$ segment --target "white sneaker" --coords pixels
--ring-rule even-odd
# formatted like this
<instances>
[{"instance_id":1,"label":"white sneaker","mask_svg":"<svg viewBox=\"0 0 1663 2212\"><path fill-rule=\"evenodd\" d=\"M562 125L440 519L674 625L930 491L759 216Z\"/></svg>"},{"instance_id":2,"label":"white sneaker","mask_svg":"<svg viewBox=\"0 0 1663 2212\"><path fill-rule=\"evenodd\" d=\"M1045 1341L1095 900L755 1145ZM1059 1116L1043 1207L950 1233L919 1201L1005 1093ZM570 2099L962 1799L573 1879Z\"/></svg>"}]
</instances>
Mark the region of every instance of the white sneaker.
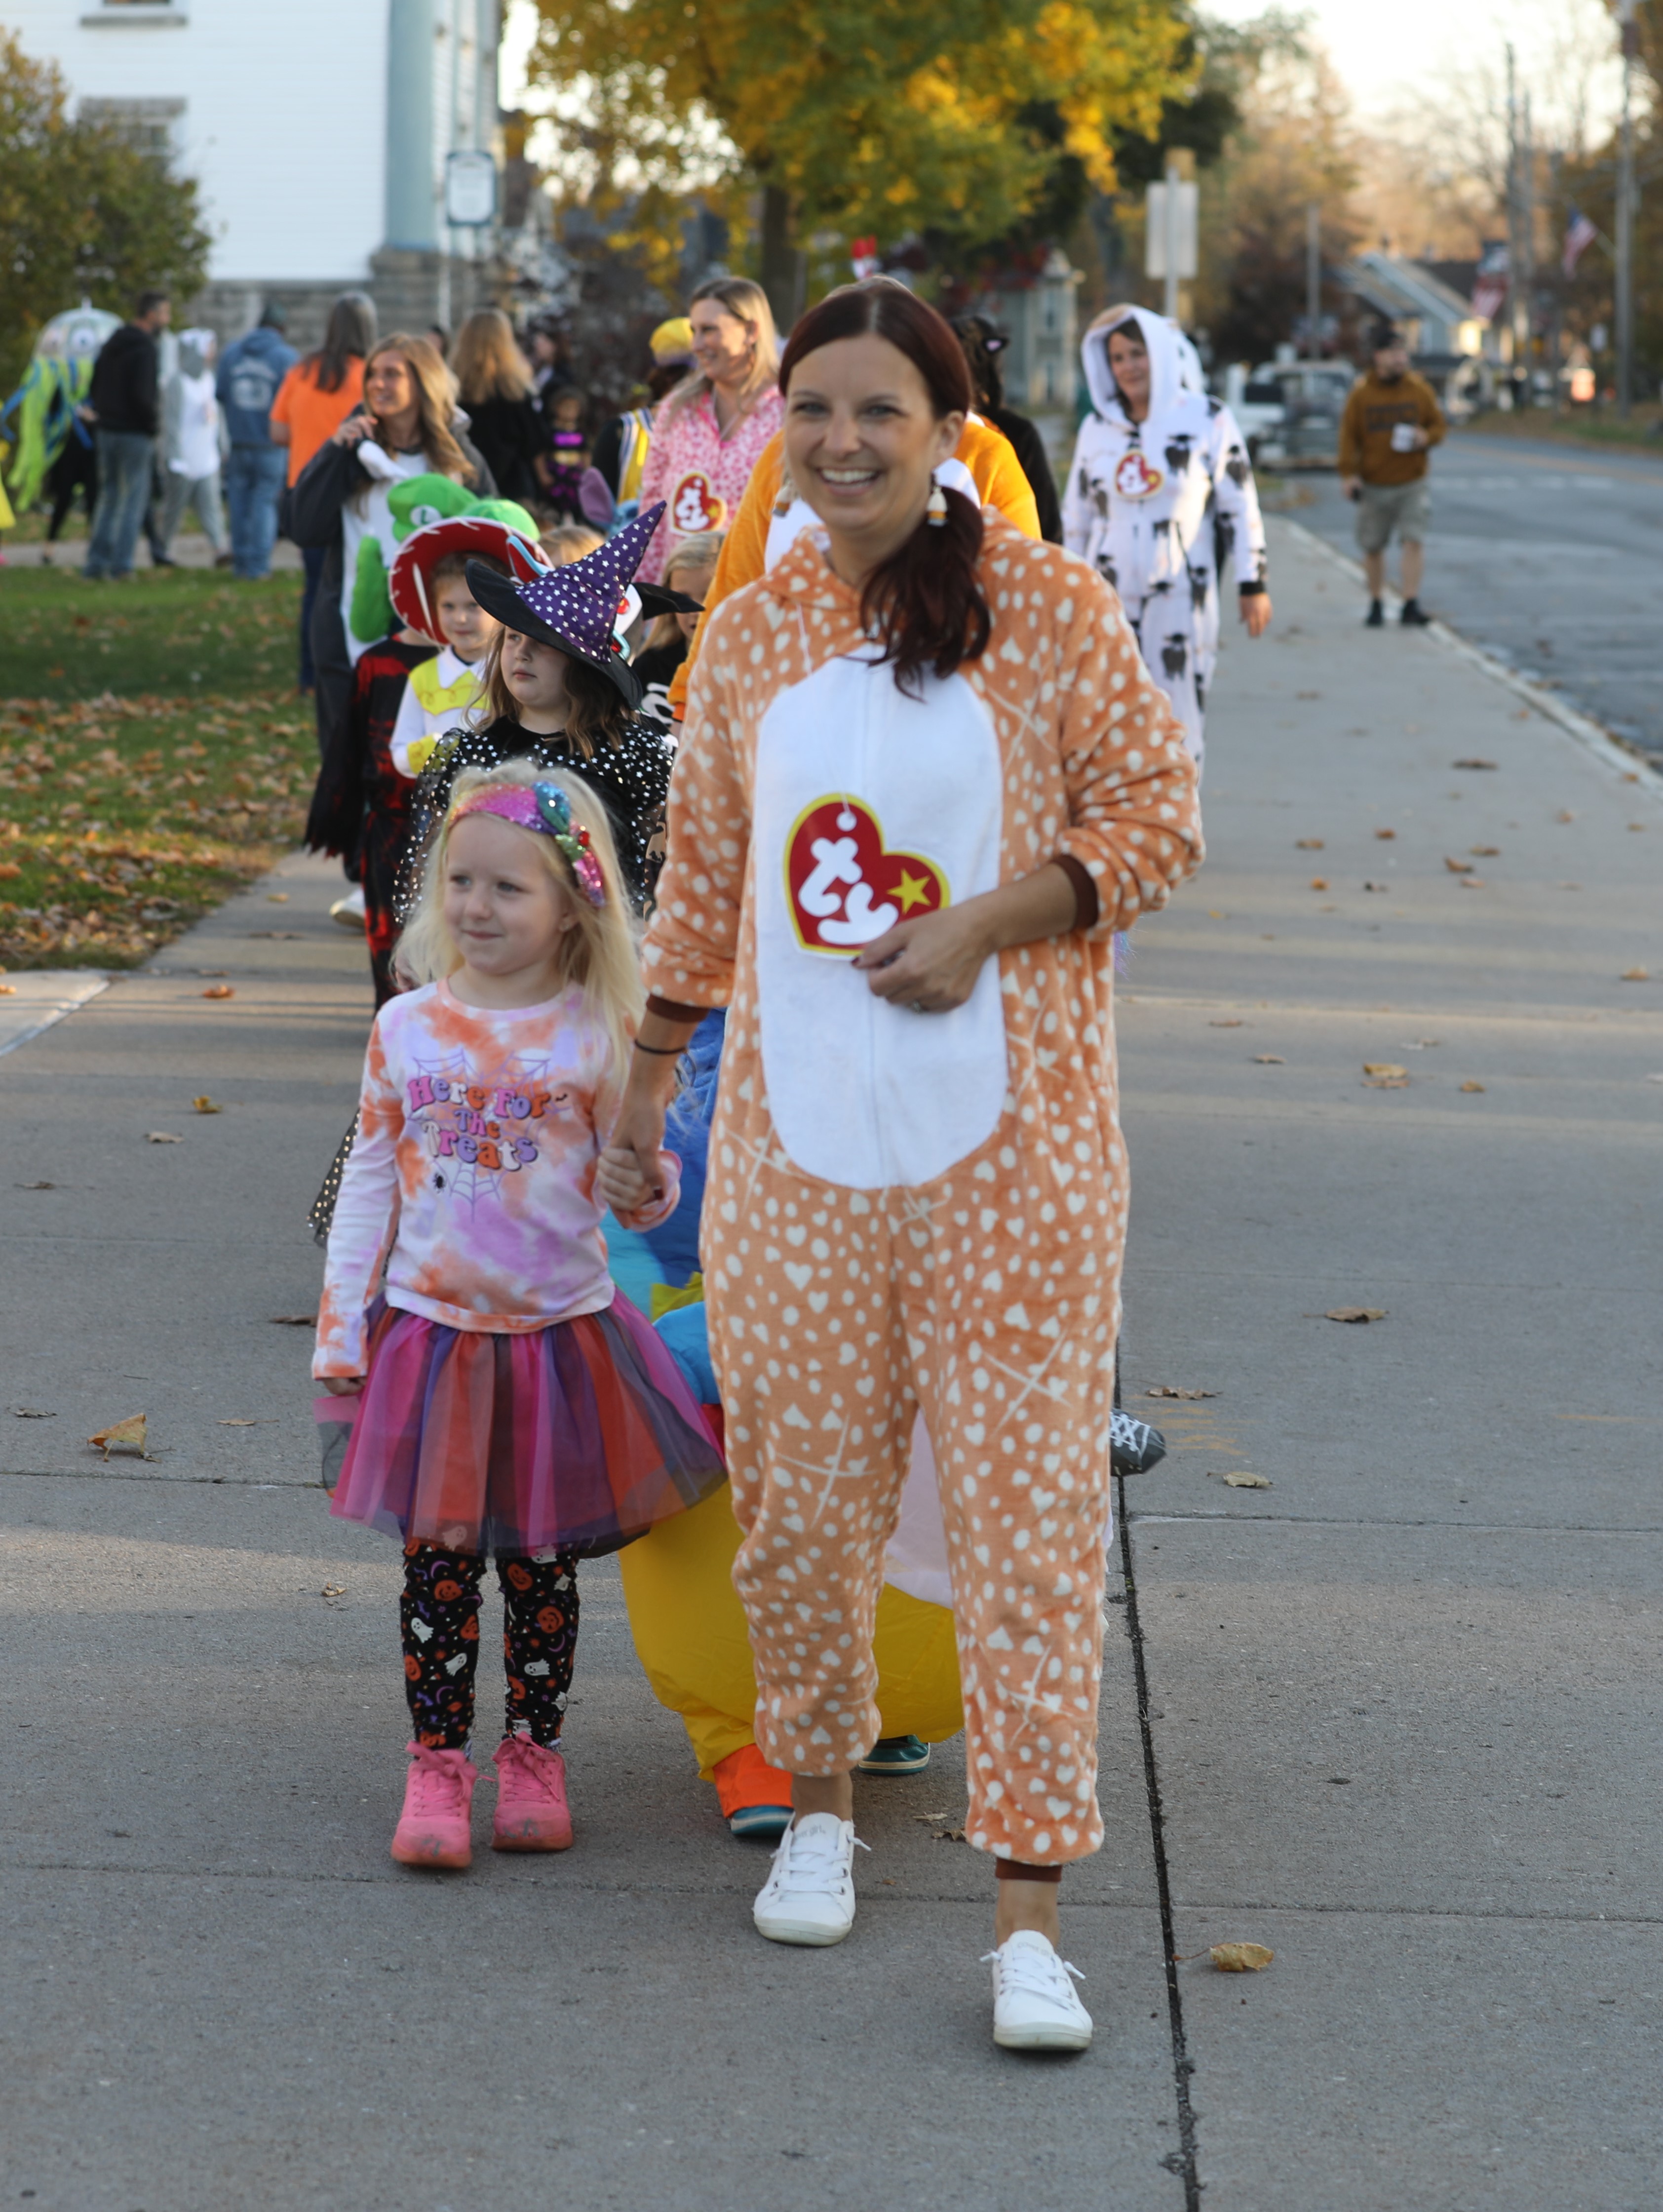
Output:
<instances>
[{"instance_id":1,"label":"white sneaker","mask_svg":"<svg viewBox=\"0 0 1663 2212\"><path fill-rule=\"evenodd\" d=\"M772 1942L807 1946L830 1946L845 1939L853 1926L856 1901L852 1876L853 1852L859 1845L853 1824L827 1813L798 1817L779 1840L768 1878L754 1903L754 1921L759 1933Z\"/></svg>"},{"instance_id":2,"label":"white sneaker","mask_svg":"<svg viewBox=\"0 0 1663 2212\"><path fill-rule=\"evenodd\" d=\"M345 929L355 932L362 931L366 918L365 894L362 886L354 887L331 904L330 910L331 918Z\"/></svg>"},{"instance_id":3,"label":"white sneaker","mask_svg":"<svg viewBox=\"0 0 1663 2212\"><path fill-rule=\"evenodd\" d=\"M994 2042L1002 2048L1024 2050L1083 2051L1092 2040L1093 2021L1075 1992L1071 1981L1083 1979L1077 1970L1060 1958L1048 1940L1037 1931L1021 1930L983 1960L992 1963L994 2001Z\"/></svg>"}]
</instances>

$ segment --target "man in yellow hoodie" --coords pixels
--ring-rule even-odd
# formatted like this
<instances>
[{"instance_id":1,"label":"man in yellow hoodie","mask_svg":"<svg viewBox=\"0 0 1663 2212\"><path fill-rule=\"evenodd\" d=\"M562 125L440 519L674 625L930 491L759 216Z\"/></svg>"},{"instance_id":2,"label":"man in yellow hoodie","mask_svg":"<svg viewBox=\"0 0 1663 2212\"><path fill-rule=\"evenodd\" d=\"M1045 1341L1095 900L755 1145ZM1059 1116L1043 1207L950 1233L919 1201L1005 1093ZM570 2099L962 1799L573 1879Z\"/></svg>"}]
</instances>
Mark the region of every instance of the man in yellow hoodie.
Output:
<instances>
[{"instance_id":1,"label":"man in yellow hoodie","mask_svg":"<svg viewBox=\"0 0 1663 2212\"><path fill-rule=\"evenodd\" d=\"M1428 451L1445 436L1446 422L1432 388L1410 369L1407 349L1394 325L1381 322L1371 331L1372 364L1350 392L1340 426L1338 462L1343 491L1359 504L1356 526L1371 598L1366 626L1382 626L1386 549L1394 531L1400 537L1404 626L1423 626L1429 620L1417 602L1423 570L1423 543L1430 505L1427 482Z\"/></svg>"}]
</instances>

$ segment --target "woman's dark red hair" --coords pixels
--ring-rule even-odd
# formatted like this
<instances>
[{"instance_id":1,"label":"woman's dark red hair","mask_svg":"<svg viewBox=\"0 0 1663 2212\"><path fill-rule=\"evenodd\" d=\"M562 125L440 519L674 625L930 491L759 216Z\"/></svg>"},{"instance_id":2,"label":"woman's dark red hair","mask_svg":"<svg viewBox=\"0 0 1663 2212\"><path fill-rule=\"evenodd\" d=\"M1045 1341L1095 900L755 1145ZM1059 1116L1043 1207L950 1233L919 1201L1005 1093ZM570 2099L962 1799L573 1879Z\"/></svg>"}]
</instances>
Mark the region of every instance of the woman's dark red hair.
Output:
<instances>
[{"instance_id":1,"label":"woman's dark red hair","mask_svg":"<svg viewBox=\"0 0 1663 2212\"><path fill-rule=\"evenodd\" d=\"M980 510L972 501L950 489L945 524L934 527L924 518L908 539L867 578L861 603L862 624L881 639L901 690L915 691L926 668L943 679L986 650L992 621L975 571L984 534ZM782 358L779 383L788 401L792 374L806 358L828 343L866 335L877 335L906 356L922 376L938 422L956 411L968 413L974 401L963 353L950 325L936 311L893 280L877 279L835 290L803 317L793 331Z\"/></svg>"}]
</instances>

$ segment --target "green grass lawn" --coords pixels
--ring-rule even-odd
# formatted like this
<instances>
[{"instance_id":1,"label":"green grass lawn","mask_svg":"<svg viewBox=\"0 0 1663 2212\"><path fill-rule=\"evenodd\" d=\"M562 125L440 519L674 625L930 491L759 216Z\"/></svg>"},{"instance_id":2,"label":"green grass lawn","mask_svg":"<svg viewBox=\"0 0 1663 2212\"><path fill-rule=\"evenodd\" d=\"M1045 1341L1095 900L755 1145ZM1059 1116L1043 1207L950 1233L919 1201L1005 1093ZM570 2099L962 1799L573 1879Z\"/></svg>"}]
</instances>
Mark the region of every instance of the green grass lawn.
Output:
<instances>
[{"instance_id":1,"label":"green grass lawn","mask_svg":"<svg viewBox=\"0 0 1663 2212\"><path fill-rule=\"evenodd\" d=\"M298 841L318 764L312 704L295 691L298 574L250 585L214 571L142 572L127 584L89 584L67 570L0 568L0 961L11 967L136 966L241 883L264 872Z\"/></svg>"}]
</instances>

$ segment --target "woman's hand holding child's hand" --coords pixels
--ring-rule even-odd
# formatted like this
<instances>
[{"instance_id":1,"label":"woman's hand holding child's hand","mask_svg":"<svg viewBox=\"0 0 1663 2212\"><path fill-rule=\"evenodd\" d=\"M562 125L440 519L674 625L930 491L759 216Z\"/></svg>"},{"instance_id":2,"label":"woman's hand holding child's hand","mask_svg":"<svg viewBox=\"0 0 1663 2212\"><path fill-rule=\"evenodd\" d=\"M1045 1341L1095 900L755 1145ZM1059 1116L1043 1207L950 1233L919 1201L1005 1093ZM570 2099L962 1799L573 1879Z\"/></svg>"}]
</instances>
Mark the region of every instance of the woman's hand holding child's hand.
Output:
<instances>
[{"instance_id":1,"label":"woman's hand holding child's hand","mask_svg":"<svg viewBox=\"0 0 1663 2212\"><path fill-rule=\"evenodd\" d=\"M640 1156L634 1147L614 1144L604 1149L597 1164L594 1185L596 1196L619 1216L638 1210L663 1194L663 1177L654 1182L643 1171Z\"/></svg>"}]
</instances>

